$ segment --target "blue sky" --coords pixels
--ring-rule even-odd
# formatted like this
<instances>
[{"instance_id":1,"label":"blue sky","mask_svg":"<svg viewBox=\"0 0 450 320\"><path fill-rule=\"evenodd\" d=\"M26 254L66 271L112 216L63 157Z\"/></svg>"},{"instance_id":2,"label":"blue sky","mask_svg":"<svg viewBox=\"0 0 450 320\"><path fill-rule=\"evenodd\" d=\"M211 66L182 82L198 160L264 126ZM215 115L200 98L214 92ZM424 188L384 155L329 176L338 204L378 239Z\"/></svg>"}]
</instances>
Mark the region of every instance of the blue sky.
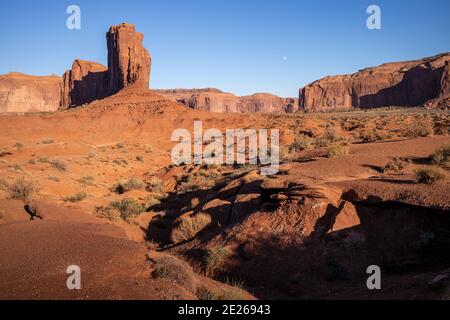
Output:
<instances>
[{"instance_id":1,"label":"blue sky","mask_svg":"<svg viewBox=\"0 0 450 320\"><path fill-rule=\"evenodd\" d=\"M0 74L15 71L38 75L61 74L70 67L74 59L79 58L107 64L107 55L105 33L111 25L127 22L133 23L145 36L144 44L152 56L151 88L191 88L214 87L241 95L259 92L269 92L283 96L297 96L299 87L325 76L354 72L360 69L390 61L414 59L450 51L450 0L316 0L312 1L292 0L115 0L39 0L32 1L1 1L0 20L2 24L0 31ZM81 7L82 18L81 30L67 30L66 25L66 8L73 3ZM370 30L366 29L367 7L371 4L380 5L382 14L382 30Z\"/></svg>"}]
</instances>

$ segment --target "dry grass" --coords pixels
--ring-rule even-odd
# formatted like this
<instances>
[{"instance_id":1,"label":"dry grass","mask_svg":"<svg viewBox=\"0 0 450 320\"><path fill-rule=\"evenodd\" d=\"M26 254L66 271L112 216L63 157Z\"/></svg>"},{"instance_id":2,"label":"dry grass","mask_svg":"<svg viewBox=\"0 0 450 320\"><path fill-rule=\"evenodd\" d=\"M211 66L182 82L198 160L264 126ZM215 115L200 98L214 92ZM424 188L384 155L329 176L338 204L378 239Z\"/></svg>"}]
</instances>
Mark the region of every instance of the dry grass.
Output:
<instances>
[{"instance_id":1,"label":"dry grass","mask_svg":"<svg viewBox=\"0 0 450 320\"><path fill-rule=\"evenodd\" d=\"M38 184L33 180L29 179L25 177L20 177L11 184L7 186L7 190L11 198L21 200L28 204L39 194L40 188Z\"/></svg>"},{"instance_id":2,"label":"dry grass","mask_svg":"<svg viewBox=\"0 0 450 320\"><path fill-rule=\"evenodd\" d=\"M345 155L348 155L350 151L350 149L349 145L341 144L337 145L335 145L330 147L327 151L327 158L333 158Z\"/></svg>"},{"instance_id":3,"label":"dry grass","mask_svg":"<svg viewBox=\"0 0 450 320\"><path fill-rule=\"evenodd\" d=\"M165 190L163 181L157 177L151 177L147 182L147 189L152 192L157 193L164 193Z\"/></svg>"},{"instance_id":4,"label":"dry grass","mask_svg":"<svg viewBox=\"0 0 450 320\"><path fill-rule=\"evenodd\" d=\"M119 220L120 220L120 212L110 207L97 207L96 210L97 215L106 218L111 221L115 222Z\"/></svg>"},{"instance_id":5,"label":"dry grass","mask_svg":"<svg viewBox=\"0 0 450 320\"><path fill-rule=\"evenodd\" d=\"M173 229L171 233L170 238L173 243L179 243L193 238L201 231L211 224L211 216L204 213L200 213L193 216L181 218L178 223Z\"/></svg>"},{"instance_id":6,"label":"dry grass","mask_svg":"<svg viewBox=\"0 0 450 320\"><path fill-rule=\"evenodd\" d=\"M394 158L394 159L387 163L383 169L382 168L383 173L388 173L386 174L394 173L398 173L402 171L407 167L409 163L408 162L403 160L403 159L398 158Z\"/></svg>"},{"instance_id":7,"label":"dry grass","mask_svg":"<svg viewBox=\"0 0 450 320\"><path fill-rule=\"evenodd\" d=\"M446 145L434 151L430 158L433 163L437 165L449 165L450 163L450 145Z\"/></svg>"},{"instance_id":8,"label":"dry grass","mask_svg":"<svg viewBox=\"0 0 450 320\"><path fill-rule=\"evenodd\" d=\"M88 196L86 192L79 192L71 196L65 197L64 196L63 201L68 202L74 202L72 203L79 202L85 200Z\"/></svg>"},{"instance_id":9,"label":"dry grass","mask_svg":"<svg viewBox=\"0 0 450 320\"><path fill-rule=\"evenodd\" d=\"M145 185L143 181L134 177L132 177L127 180L118 182L113 188L114 192L119 193L117 194L122 194L132 190L140 190L144 189Z\"/></svg>"},{"instance_id":10,"label":"dry grass","mask_svg":"<svg viewBox=\"0 0 450 320\"><path fill-rule=\"evenodd\" d=\"M205 267L206 273L210 276L214 276L218 274L223 268L227 260L232 255L232 251L226 247L215 247L207 250L205 257Z\"/></svg>"},{"instance_id":11,"label":"dry grass","mask_svg":"<svg viewBox=\"0 0 450 320\"><path fill-rule=\"evenodd\" d=\"M417 183L430 184L432 184L440 180L446 179L445 178L445 174L440 169L436 168L427 168L425 169L421 169L417 170L415 174Z\"/></svg>"},{"instance_id":12,"label":"dry grass","mask_svg":"<svg viewBox=\"0 0 450 320\"><path fill-rule=\"evenodd\" d=\"M175 283L191 291L191 292L195 292L196 286L195 275L190 266L185 262L173 256L168 255L164 255L155 259L155 264L153 274L156 277L165 279Z\"/></svg>"},{"instance_id":13,"label":"dry grass","mask_svg":"<svg viewBox=\"0 0 450 320\"><path fill-rule=\"evenodd\" d=\"M59 171L63 172L67 171L67 165L63 162L60 160L55 159L51 161L50 162L50 163L53 167Z\"/></svg>"},{"instance_id":14,"label":"dry grass","mask_svg":"<svg viewBox=\"0 0 450 320\"><path fill-rule=\"evenodd\" d=\"M423 118L418 118L420 119L415 119L408 127L405 132L405 136L414 138L417 137L425 137L430 135L433 134L434 130L434 126L433 122L429 119Z\"/></svg>"},{"instance_id":15,"label":"dry grass","mask_svg":"<svg viewBox=\"0 0 450 320\"><path fill-rule=\"evenodd\" d=\"M127 198L128 199L123 199L120 201L113 202L109 205L113 208L119 211L121 218L125 220L129 220L131 218L139 215L145 211L146 210L145 206L133 199Z\"/></svg>"}]
</instances>

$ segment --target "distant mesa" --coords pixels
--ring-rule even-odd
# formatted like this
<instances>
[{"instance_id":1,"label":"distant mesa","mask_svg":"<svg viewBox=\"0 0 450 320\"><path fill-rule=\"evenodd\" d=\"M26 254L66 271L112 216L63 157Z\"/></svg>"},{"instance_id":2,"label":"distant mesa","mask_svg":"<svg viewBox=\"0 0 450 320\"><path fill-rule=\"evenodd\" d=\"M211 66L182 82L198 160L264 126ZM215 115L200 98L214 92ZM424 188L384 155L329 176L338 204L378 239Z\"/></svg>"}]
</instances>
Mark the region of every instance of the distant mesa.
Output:
<instances>
[{"instance_id":1,"label":"distant mesa","mask_svg":"<svg viewBox=\"0 0 450 320\"><path fill-rule=\"evenodd\" d=\"M260 93L248 96L239 97L231 93L224 92L218 89L212 88L206 88L204 89L179 89L153 90L168 99L175 101L193 109L207 111L222 113L238 113L259 112L270 113L279 112L292 113L298 111L299 106L297 98L283 98L267 93Z\"/></svg>"},{"instance_id":2,"label":"distant mesa","mask_svg":"<svg viewBox=\"0 0 450 320\"><path fill-rule=\"evenodd\" d=\"M301 108L306 111L324 111L336 109L343 109L360 108L364 109L391 106L404 106L409 107L425 105L427 107L435 107L443 102L449 107L450 91L450 77L449 72L450 52L418 60L403 62L388 63L377 67L365 69L353 74L327 77L309 84L300 90Z\"/></svg>"}]
</instances>

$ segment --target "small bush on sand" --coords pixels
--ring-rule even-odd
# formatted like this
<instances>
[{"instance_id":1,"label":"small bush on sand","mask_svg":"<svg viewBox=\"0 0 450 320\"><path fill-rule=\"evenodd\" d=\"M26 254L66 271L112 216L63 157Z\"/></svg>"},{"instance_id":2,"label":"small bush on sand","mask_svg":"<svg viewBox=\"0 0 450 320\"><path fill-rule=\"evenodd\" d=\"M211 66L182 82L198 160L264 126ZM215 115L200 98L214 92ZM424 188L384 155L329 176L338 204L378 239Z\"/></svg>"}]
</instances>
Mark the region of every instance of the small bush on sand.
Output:
<instances>
[{"instance_id":1,"label":"small bush on sand","mask_svg":"<svg viewBox=\"0 0 450 320\"><path fill-rule=\"evenodd\" d=\"M164 185L162 180L157 177L151 177L147 182L147 189L152 192L157 193L164 193Z\"/></svg>"},{"instance_id":2,"label":"small bush on sand","mask_svg":"<svg viewBox=\"0 0 450 320\"><path fill-rule=\"evenodd\" d=\"M24 146L22 143L18 142L16 142L14 146L15 147L18 149L22 149Z\"/></svg>"},{"instance_id":3,"label":"small bush on sand","mask_svg":"<svg viewBox=\"0 0 450 320\"><path fill-rule=\"evenodd\" d=\"M434 131L434 127L433 122L427 119L415 119L409 126L407 130L406 128L405 136L414 138L417 137L425 137L431 135Z\"/></svg>"},{"instance_id":4,"label":"small bush on sand","mask_svg":"<svg viewBox=\"0 0 450 320\"><path fill-rule=\"evenodd\" d=\"M72 203L79 202L84 200L88 197L87 193L83 192L79 192L71 196L65 197L64 196L63 201L68 202L74 202Z\"/></svg>"},{"instance_id":5,"label":"small bush on sand","mask_svg":"<svg viewBox=\"0 0 450 320\"><path fill-rule=\"evenodd\" d=\"M36 182L25 177L21 177L14 181L12 184L8 185L8 191L12 199L16 199L21 200L28 204L39 194L40 188Z\"/></svg>"},{"instance_id":6,"label":"small bush on sand","mask_svg":"<svg viewBox=\"0 0 450 320\"><path fill-rule=\"evenodd\" d=\"M200 213L193 216L181 218L177 225L172 230L170 238L173 243L179 243L193 238L201 231L211 224L211 219L210 215L204 213Z\"/></svg>"},{"instance_id":7,"label":"small bush on sand","mask_svg":"<svg viewBox=\"0 0 450 320\"><path fill-rule=\"evenodd\" d=\"M92 176L85 176L77 180L79 183L85 186L92 186L94 184L95 178Z\"/></svg>"},{"instance_id":8,"label":"small bush on sand","mask_svg":"<svg viewBox=\"0 0 450 320\"><path fill-rule=\"evenodd\" d=\"M127 181L121 181L116 184L113 188L114 192L119 193L117 194L122 194L132 190L142 190L145 186L144 182L141 180L134 177L130 177Z\"/></svg>"},{"instance_id":9,"label":"small bush on sand","mask_svg":"<svg viewBox=\"0 0 450 320\"><path fill-rule=\"evenodd\" d=\"M190 266L185 262L173 256L168 255L164 255L156 258L155 263L153 274L154 277L165 279L174 282L183 287L193 292L195 291L196 287L195 275L192 270Z\"/></svg>"},{"instance_id":10,"label":"small bush on sand","mask_svg":"<svg viewBox=\"0 0 450 320\"><path fill-rule=\"evenodd\" d=\"M450 145L446 145L434 151L430 158L433 163L437 165L449 165L450 163Z\"/></svg>"},{"instance_id":11,"label":"small bush on sand","mask_svg":"<svg viewBox=\"0 0 450 320\"><path fill-rule=\"evenodd\" d=\"M332 158L341 156L349 154L350 148L348 145L340 144L339 145L335 145L330 147L327 151L327 156L328 158Z\"/></svg>"},{"instance_id":12,"label":"small bush on sand","mask_svg":"<svg viewBox=\"0 0 450 320\"><path fill-rule=\"evenodd\" d=\"M429 168L425 169L421 169L416 171L416 179L417 183L430 184L432 184L436 182L445 178L445 175L440 169L436 168Z\"/></svg>"},{"instance_id":13,"label":"small bush on sand","mask_svg":"<svg viewBox=\"0 0 450 320\"><path fill-rule=\"evenodd\" d=\"M137 155L136 158L136 160L140 162L144 162L144 160L143 156L139 155Z\"/></svg>"},{"instance_id":14,"label":"small bush on sand","mask_svg":"<svg viewBox=\"0 0 450 320\"><path fill-rule=\"evenodd\" d=\"M312 148L314 145L314 139L306 135L301 135L297 137L296 136L293 143L289 145L289 152L297 152L308 149Z\"/></svg>"},{"instance_id":15,"label":"small bush on sand","mask_svg":"<svg viewBox=\"0 0 450 320\"><path fill-rule=\"evenodd\" d=\"M408 164L409 163L399 158L394 158L394 159L387 163L383 169L382 168L383 173L388 173L386 174L393 173L398 173L405 169L407 166Z\"/></svg>"},{"instance_id":16,"label":"small bush on sand","mask_svg":"<svg viewBox=\"0 0 450 320\"><path fill-rule=\"evenodd\" d=\"M145 206L139 203L136 200L128 198L126 199L122 199L121 201L113 202L109 205L113 208L119 211L122 219L127 220L131 218L139 215L145 211L146 210Z\"/></svg>"},{"instance_id":17,"label":"small bush on sand","mask_svg":"<svg viewBox=\"0 0 450 320\"><path fill-rule=\"evenodd\" d=\"M228 300L233 301L246 300L246 297L243 292L242 289L234 287L226 287L221 290L217 292L211 291L205 287L201 287L197 289L196 294L197 298L204 301L211 300Z\"/></svg>"},{"instance_id":18,"label":"small bush on sand","mask_svg":"<svg viewBox=\"0 0 450 320\"><path fill-rule=\"evenodd\" d=\"M232 254L231 250L226 247L215 247L207 250L205 256L205 267L207 275L213 276L220 272L224 266L225 262L229 259Z\"/></svg>"},{"instance_id":19,"label":"small bush on sand","mask_svg":"<svg viewBox=\"0 0 450 320\"><path fill-rule=\"evenodd\" d=\"M51 161L50 160L50 164L56 169L63 172L67 171L67 165L63 162L59 160L55 159Z\"/></svg>"},{"instance_id":20,"label":"small bush on sand","mask_svg":"<svg viewBox=\"0 0 450 320\"><path fill-rule=\"evenodd\" d=\"M54 142L54 140L52 139L44 139L43 141L42 139L42 144L53 144Z\"/></svg>"},{"instance_id":21,"label":"small bush on sand","mask_svg":"<svg viewBox=\"0 0 450 320\"><path fill-rule=\"evenodd\" d=\"M96 210L97 215L106 218L111 221L115 222L119 220L120 220L120 212L117 210L113 208L109 207L97 207Z\"/></svg>"}]
</instances>

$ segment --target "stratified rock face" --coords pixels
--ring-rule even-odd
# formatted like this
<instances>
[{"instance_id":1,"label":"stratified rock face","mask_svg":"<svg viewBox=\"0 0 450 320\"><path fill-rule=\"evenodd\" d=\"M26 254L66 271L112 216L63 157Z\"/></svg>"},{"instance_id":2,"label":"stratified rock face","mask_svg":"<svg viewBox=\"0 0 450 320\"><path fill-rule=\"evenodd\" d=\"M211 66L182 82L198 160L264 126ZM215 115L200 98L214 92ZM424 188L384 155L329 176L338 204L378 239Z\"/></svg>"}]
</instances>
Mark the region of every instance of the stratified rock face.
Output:
<instances>
[{"instance_id":1,"label":"stratified rock face","mask_svg":"<svg viewBox=\"0 0 450 320\"><path fill-rule=\"evenodd\" d=\"M151 58L148 51L144 48L142 43L143 39L143 35L135 31L135 26L130 24L123 23L117 26L112 26L107 34L108 60L109 85L112 92L119 90L132 85L144 88L149 88L149 84L151 64Z\"/></svg>"},{"instance_id":2,"label":"stratified rock face","mask_svg":"<svg viewBox=\"0 0 450 320\"><path fill-rule=\"evenodd\" d=\"M185 105L193 109L221 113L239 113L262 112L266 113L277 112L286 112L291 113L298 110L298 100L294 98L281 98L274 95L262 93L241 97L212 88L204 89L182 89L154 90L158 93L169 99Z\"/></svg>"},{"instance_id":3,"label":"stratified rock face","mask_svg":"<svg viewBox=\"0 0 450 320\"><path fill-rule=\"evenodd\" d=\"M75 60L72 66L72 69L65 72L61 87L61 107L65 108L89 103L97 99L103 98L107 95L109 90L108 85L108 77L107 68L100 64L94 62L79 60Z\"/></svg>"},{"instance_id":4,"label":"stratified rock face","mask_svg":"<svg viewBox=\"0 0 450 320\"><path fill-rule=\"evenodd\" d=\"M11 73L4 75L0 75L0 113L9 112L47 112L57 110L60 104L60 90L61 78L56 76L33 76L20 73Z\"/></svg>"},{"instance_id":5,"label":"stratified rock face","mask_svg":"<svg viewBox=\"0 0 450 320\"><path fill-rule=\"evenodd\" d=\"M301 89L300 94L301 106L304 111L324 111L333 109L372 108L390 106L419 106L432 99L441 98L448 94L449 89L448 64L450 60L450 53L419 60L384 64L378 67L365 69L351 75L327 77L312 83Z\"/></svg>"},{"instance_id":6,"label":"stratified rock face","mask_svg":"<svg viewBox=\"0 0 450 320\"><path fill-rule=\"evenodd\" d=\"M442 75L441 82L441 88L439 96L440 99L450 98L450 61L446 61Z\"/></svg>"}]
</instances>

